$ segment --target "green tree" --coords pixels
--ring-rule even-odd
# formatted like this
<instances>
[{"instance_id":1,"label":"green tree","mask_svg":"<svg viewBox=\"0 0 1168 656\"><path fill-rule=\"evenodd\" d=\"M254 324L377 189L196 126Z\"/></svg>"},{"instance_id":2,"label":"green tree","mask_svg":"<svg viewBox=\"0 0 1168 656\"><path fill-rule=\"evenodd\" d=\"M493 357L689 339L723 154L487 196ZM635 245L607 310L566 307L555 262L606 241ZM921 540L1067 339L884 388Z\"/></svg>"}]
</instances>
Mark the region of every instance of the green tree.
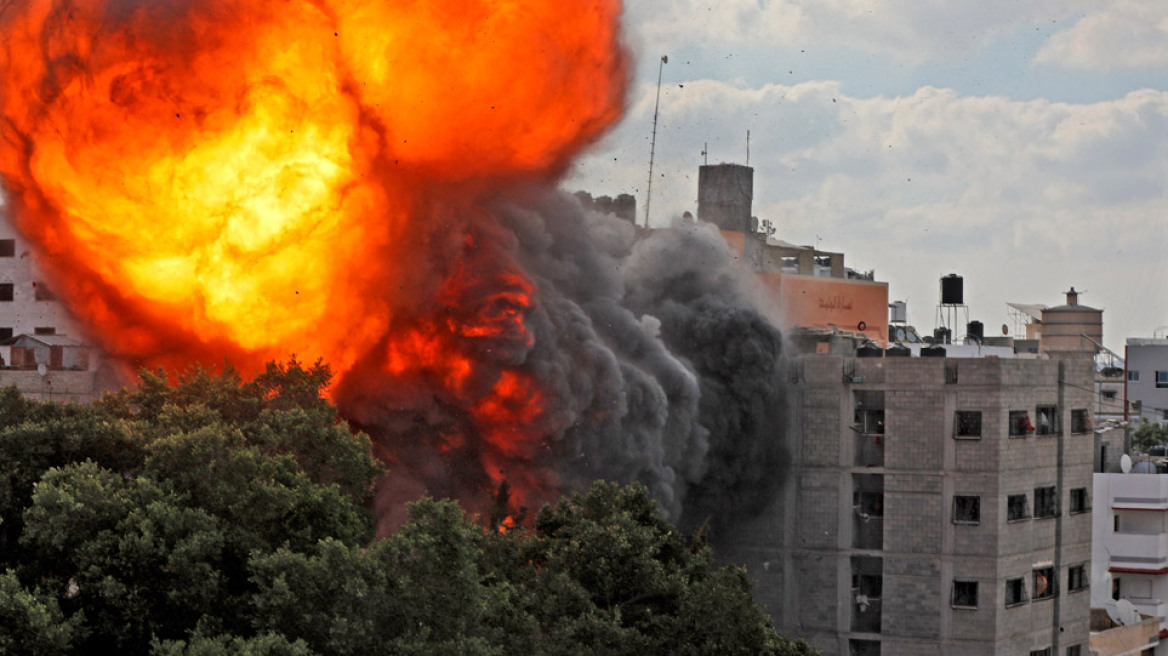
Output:
<instances>
[{"instance_id":1,"label":"green tree","mask_svg":"<svg viewBox=\"0 0 1168 656\"><path fill-rule=\"evenodd\" d=\"M351 432L322 393L330 380L327 367L290 361L245 381L230 367L218 375L197 368L171 380L165 372L144 372L137 390L119 392L87 407L28 402L12 390L0 391L0 569L0 652L24 654L116 653L185 656L248 654L275 656L569 654L811 654L806 645L781 638L751 595L743 570L715 567L709 547L684 536L662 519L644 487L601 483L539 511L524 528L522 514L511 511L507 488L500 488L489 518L468 517L455 502L422 500L410 505L408 522L387 540L372 539L371 485L384 470L373 460L369 437Z\"/></svg>"},{"instance_id":2,"label":"green tree","mask_svg":"<svg viewBox=\"0 0 1168 656\"><path fill-rule=\"evenodd\" d=\"M1168 427L1157 423L1144 420L1136 428L1133 432L1132 437L1133 446L1137 449L1145 452L1153 446L1168 444Z\"/></svg>"}]
</instances>

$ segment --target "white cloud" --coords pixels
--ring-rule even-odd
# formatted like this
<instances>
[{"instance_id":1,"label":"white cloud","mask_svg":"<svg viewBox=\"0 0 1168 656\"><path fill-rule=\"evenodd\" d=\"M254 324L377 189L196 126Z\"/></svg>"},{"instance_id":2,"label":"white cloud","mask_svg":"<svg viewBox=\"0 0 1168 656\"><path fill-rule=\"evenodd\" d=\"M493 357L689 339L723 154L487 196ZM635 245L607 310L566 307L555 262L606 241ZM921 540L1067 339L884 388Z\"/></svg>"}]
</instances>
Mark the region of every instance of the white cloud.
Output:
<instances>
[{"instance_id":1,"label":"white cloud","mask_svg":"<svg viewBox=\"0 0 1168 656\"><path fill-rule=\"evenodd\" d=\"M981 50L996 39L1023 24L1055 25L1077 18L1083 9L1098 5L1094 0L986 0L979 2L880 2L873 0L651 0L627 0L626 23L632 27L634 45L640 48L652 43L652 51L670 52L682 46L697 46L710 51L733 51L746 49L811 48L822 51L843 47L883 55L914 64L940 59L953 60Z\"/></svg>"},{"instance_id":2,"label":"white cloud","mask_svg":"<svg viewBox=\"0 0 1168 656\"><path fill-rule=\"evenodd\" d=\"M706 80L673 85L663 91L653 201L655 224L695 206L697 169L703 142L710 143L710 163L745 159L745 130L751 129L751 163L755 168L755 214L773 221L782 239L811 244L820 235L823 248L844 251L851 266L876 269L880 278L890 281L894 298L909 297L915 321L931 328L938 276L953 271L966 275L971 307L989 325L1004 320L1006 301L1058 303L1060 293L1072 284L1089 292L1083 301L1108 308L1107 321L1121 331L1107 334L1112 349L1124 335L1147 334L1168 320L1168 292L1134 293L1139 280L1168 278L1168 225L1164 215L1168 202L1168 92L1141 90L1109 102L1071 104L960 95L952 90L927 87L902 97L852 98L833 82L747 87ZM631 192L643 203L654 86L638 88L624 125L582 163L566 186L601 193Z\"/></svg>"},{"instance_id":3,"label":"white cloud","mask_svg":"<svg viewBox=\"0 0 1168 656\"><path fill-rule=\"evenodd\" d=\"M1069 29L1051 37L1035 57L1035 62L1069 68L1104 72L1123 69L1155 68L1168 65L1168 5L1158 0L1114 0L1102 8L1085 15Z\"/></svg>"}]
</instances>

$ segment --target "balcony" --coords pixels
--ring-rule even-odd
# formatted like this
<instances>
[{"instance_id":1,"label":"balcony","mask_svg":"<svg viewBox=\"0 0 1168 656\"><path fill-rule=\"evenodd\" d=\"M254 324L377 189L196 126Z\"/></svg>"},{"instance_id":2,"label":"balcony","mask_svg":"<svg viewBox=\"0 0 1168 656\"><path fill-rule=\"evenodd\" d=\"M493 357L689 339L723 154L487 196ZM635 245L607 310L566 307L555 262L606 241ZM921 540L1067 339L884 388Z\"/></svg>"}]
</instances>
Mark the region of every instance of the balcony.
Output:
<instances>
[{"instance_id":1,"label":"balcony","mask_svg":"<svg viewBox=\"0 0 1168 656\"><path fill-rule=\"evenodd\" d=\"M855 452L854 465L861 467L884 467L884 434L869 434L857 432L855 439Z\"/></svg>"},{"instance_id":2,"label":"balcony","mask_svg":"<svg viewBox=\"0 0 1168 656\"><path fill-rule=\"evenodd\" d=\"M1111 566L1115 568L1144 570L1150 573L1168 567L1168 560L1165 556L1168 552L1168 534L1162 533L1153 534L1113 533L1105 537L1104 541L1111 558Z\"/></svg>"},{"instance_id":3,"label":"balcony","mask_svg":"<svg viewBox=\"0 0 1168 656\"><path fill-rule=\"evenodd\" d=\"M877 598L868 598L861 595L855 595L853 599L851 623L851 631L859 633L880 633L882 613L881 606L881 600Z\"/></svg>"}]
</instances>

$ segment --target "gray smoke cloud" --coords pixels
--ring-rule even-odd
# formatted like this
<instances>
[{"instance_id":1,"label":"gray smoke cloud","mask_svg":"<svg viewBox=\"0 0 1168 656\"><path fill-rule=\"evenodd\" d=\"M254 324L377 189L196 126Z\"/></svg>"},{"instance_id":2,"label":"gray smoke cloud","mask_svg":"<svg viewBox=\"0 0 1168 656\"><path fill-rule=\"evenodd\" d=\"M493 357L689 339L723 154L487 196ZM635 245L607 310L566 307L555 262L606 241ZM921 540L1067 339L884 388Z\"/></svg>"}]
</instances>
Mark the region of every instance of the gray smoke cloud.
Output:
<instances>
[{"instance_id":1,"label":"gray smoke cloud","mask_svg":"<svg viewBox=\"0 0 1168 656\"><path fill-rule=\"evenodd\" d=\"M773 493L787 461L782 438L784 391L781 373L781 335L753 301L748 274L738 267L728 245L712 225L678 221L669 229L655 230L639 237L630 222L582 209L575 197L544 191L501 203L496 212L501 224L518 237L518 259L537 282L539 307L531 318L538 340L528 359L540 379L558 388L555 395L567 427L559 437L557 467L567 479L580 483L596 478L645 482L669 518L689 524L755 512Z\"/></svg>"},{"instance_id":2,"label":"gray smoke cloud","mask_svg":"<svg viewBox=\"0 0 1168 656\"><path fill-rule=\"evenodd\" d=\"M750 276L738 268L728 245L712 225L680 222L670 228L641 234L626 220L585 210L576 197L537 184L453 200L447 193L425 214L432 219L405 252L412 258L395 292L404 295L389 335L420 325L460 325L467 317L504 316L513 309L499 292L517 271L533 285L531 306L521 309L526 333L487 337L446 334L442 338L476 363L468 387L487 389L505 368L520 369L537 383L544 409L533 429L540 433L538 448L517 454L486 439L449 439L476 431L464 399L455 398L440 382L422 375L407 379L384 372L382 344L339 382L336 398L343 415L370 435L392 469L379 505L391 529L401 516L399 495L418 491L464 499L488 496L494 467L511 480L532 487L551 480L559 492L584 486L596 479L645 483L669 520L691 527L712 519L715 523L751 513L771 497L786 464L782 433L783 388L780 333L752 299ZM443 301L442 282L453 276L473 282L461 286L457 299Z\"/></svg>"}]
</instances>

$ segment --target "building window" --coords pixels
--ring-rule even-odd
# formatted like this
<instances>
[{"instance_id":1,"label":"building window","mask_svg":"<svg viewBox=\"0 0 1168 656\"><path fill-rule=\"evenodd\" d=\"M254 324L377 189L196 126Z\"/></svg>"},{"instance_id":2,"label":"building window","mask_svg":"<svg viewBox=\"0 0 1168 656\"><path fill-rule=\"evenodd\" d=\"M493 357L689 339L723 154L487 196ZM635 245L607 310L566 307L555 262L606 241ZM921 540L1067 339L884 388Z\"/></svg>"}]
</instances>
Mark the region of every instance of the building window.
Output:
<instances>
[{"instance_id":1,"label":"building window","mask_svg":"<svg viewBox=\"0 0 1168 656\"><path fill-rule=\"evenodd\" d=\"M1036 433L1039 435L1059 435L1058 416L1057 406L1036 406L1037 428Z\"/></svg>"},{"instance_id":2,"label":"building window","mask_svg":"<svg viewBox=\"0 0 1168 656\"><path fill-rule=\"evenodd\" d=\"M1071 490L1070 495L1070 506L1069 511L1071 514L1084 513L1089 510L1088 496L1088 492L1086 488L1076 488Z\"/></svg>"},{"instance_id":3,"label":"building window","mask_svg":"<svg viewBox=\"0 0 1168 656\"><path fill-rule=\"evenodd\" d=\"M1120 520L1120 516L1117 514L1113 516L1113 532L1120 533L1121 524Z\"/></svg>"},{"instance_id":4,"label":"building window","mask_svg":"<svg viewBox=\"0 0 1168 656\"><path fill-rule=\"evenodd\" d=\"M0 327L0 342L6 341L12 338L14 333L13 328L9 327Z\"/></svg>"},{"instance_id":5,"label":"building window","mask_svg":"<svg viewBox=\"0 0 1168 656\"><path fill-rule=\"evenodd\" d=\"M1086 433L1091 430L1089 414L1087 409L1071 409L1071 433Z\"/></svg>"},{"instance_id":6,"label":"building window","mask_svg":"<svg viewBox=\"0 0 1168 656\"><path fill-rule=\"evenodd\" d=\"M57 300L56 295L42 282L33 282L35 301L53 301Z\"/></svg>"},{"instance_id":7,"label":"building window","mask_svg":"<svg viewBox=\"0 0 1168 656\"><path fill-rule=\"evenodd\" d=\"M1106 400L1115 400L1117 397L1117 390L1101 390L1101 397Z\"/></svg>"},{"instance_id":8,"label":"building window","mask_svg":"<svg viewBox=\"0 0 1168 656\"><path fill-rule=\"evenodd\" d=\"M953 584L951 604L955 608L961 608L976 609L978 605L978 582L974 581L968 581L954 580Z\"/></svg>"},{"instance_id":9,"label":"building window","mask_svg":"<svg viewBox=\"0 0 1168 656\"><path fill-rule=\"evenodd\" d=\"M1129 370L1127 373L1127 380L1130 382L1139 382L1140 378L1139 371L1137 370Z\"/></svg>"},{"instance_id":10,"label":"building window","mask_svg":"<svg viewBox=\"0 0 1168 656\"><path fill-rule=\"evenodd\" d=\"M1052 647L1047 647L1047 648L1036 650L1031 650L1029 653L1030 656L1052 656Z\"/></svg>"},{"instance_id":11,"label":"building window","mask_svg":"<svg viewBox=\"0 0 1168 656\"><path fill-rule=\"evenodd\" d=\"M1027 602L1026 591L1024 583L1024 578L1020 577L1006 580L1005 603L1007 607L1019 605Z\"/></svg>"},{"instance_id":12,"label":"building window","mask_svg":"<svg viewBox=\"0 0 1168 656\"><path fill-rule=\"evenodd\" d=\"M1008 498L1008 521L1017 521L1029 519L1030 517L1028 505L1028 498L1026 494L1021 494L1017 495L1010 495Z\"/></svg>"},{"instance_id":13,"label":"building window","mask_svg":"<svg viewBox=\"0 0 1168 656\"><path fill-rule=\"evenodd\" d=\"M1119 600L1121 597L1121 579L1118 577L1113 577L1112 582L1112 593L1111 598L1114 600Z\"/></svg>"},{"instance_id":14,"label":"building window","mask_svg":"<svg viewBox=\"0 0 1168 656\"><path fill-rule=\"evenodd\" d=\"M1053 486L1035 488L1034 492L1035 498L1035 505L1034 514L1035 518L1050 518L1059 515L1057 489Z\"/></svg>"},{"instance_id":15,"label":"building window","mask_svg":"<svg viewBox=\"0 0 1168 656\"><path fill-rule=\"evenodd\" d=\"M858 407L855 411L855 425L861 433L868 434L875 434L880 435L885 433L884 424L884 413L883 409L870 409Z\"/></svg>"},{"instance_id":16,"label":"building window","mask_svg":"<svg viewBox=\"0 0 1168 656\"><path fill-rule=\"evenodd\" d=\"M959 524L976 524L980 523L980 496L955 496L953 507L953 522Z\"/></svg>"},{"instance_id":17,"label":"building window","mask_svg":"<svg viewBox=\"0 0 1168 656\"><path fill-rule=\"evenodd\" d=\"M0 257L15 257L15 239L0 239Z\"/></svg>"},{"instance_id":18,"label":"building window","mask_svg":"<svg viewBox=\"0 0 1168 656\"><path fill-rule=\"evenodd\" d=\"M1028 411L1021 410L1019 411L1010 411L1009 416L1010 429L1009 434L1012 436L1023 436L1034 432L1034 428L1030 420Z\"/></svg>"},{"instance_id":19,"label":"building window","mask_svg":"<svg viewBox=\"0 0 1168 656\"><path fill-rule=\"evenodd\" d=\"M1155 384L1156 388L1168 388L1168 371L1155 371L1156 380Z\"/></svg>"},{"instance_id":20,"label":"building window","mask_svg":"<svg viewBox=\"0 0 1168 656\"><path fill-rule=\"evenodd\" d=\"M39 327L34 327L34 334L43 336L52 335L56 335L56 328L51 326L43 326Z\"/></svg>"},{"instance_id":21,"label":"building window","mask_svg":"<svg viewBox=\"0 0 1168 656\"><path fill-rule=\"evenodd\" d=\"M1082 656L1082 645L1074 645L1067 647L1066 652L1066 656Z\"/></svg>"},{"instance_id":22,"label":"building window","mask_svg":"<svg viewBox=\"0 0 1168 656\"><path fill-rule=\"evenodd\" d=\"M1051 567L1036 568L1033 572L1033 600L1039 600L1053 598L1057 592L1054 569L1052 565Z\"/></svg>"},{"instance_id":23,"label":"building window","mask_svg":"<svg viewBox=\"0 0 1168 656\"><path fill-rule=\"evenodd\" d=\"M1083 590L1087 588L1088 583L1086 575L1085 565L1077 565L1068 568L1067 574L1068 578L1068 592L1074 592Z\"/></svg>"},{"instance_id":24,"label":"building window","mask_svg":"<svg viewBox=\"0 0 1168 656\"><path fill-rule=\"evenodd\" d=\"M981 411L957 411L955 417L955 434L959 437L981 437Z\"/></svg>"},{"instance_id":25,"label":"building window","mask_svg":"<svg viewBox=\"0 0 1168 656\"><path fill-rule=\"evenodd\" d=\"M11 283L0 283L0 301L14 301L14 285Z\"/></svg>"}]
</instances>

